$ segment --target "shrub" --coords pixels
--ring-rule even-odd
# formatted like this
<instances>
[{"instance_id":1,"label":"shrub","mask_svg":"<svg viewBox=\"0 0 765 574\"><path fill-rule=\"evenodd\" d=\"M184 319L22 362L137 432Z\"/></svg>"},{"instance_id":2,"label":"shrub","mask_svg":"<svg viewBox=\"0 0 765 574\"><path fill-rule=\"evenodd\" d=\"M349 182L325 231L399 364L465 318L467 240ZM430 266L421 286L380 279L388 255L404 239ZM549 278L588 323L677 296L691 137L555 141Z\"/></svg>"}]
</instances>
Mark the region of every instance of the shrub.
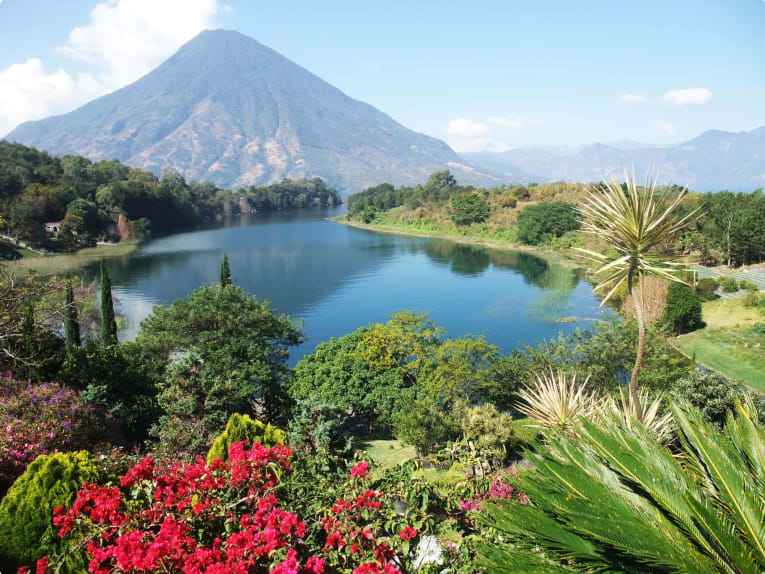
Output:
<instances>
[{"instance_id":1,"label":"shrub","mask_svg":"<svg viewBox=\"0 0 765 574\"><path fill-rule=\"evenodd\" d=\"M8 483L23 473L26 466L42 454L91 448L98 443L114 438L109 418L90 405L82 401L77 392L55 383L40 383L22 382L7 377L0 379L0 481Z\"/></svg>"},{"instance_id":2,"label":"shrub","mask_svg":"<svg viewBox=\"0 0 765 574\"><path fill-rule=\"evenodd\" d=\"M377 209L373 206L368 206L364 208L360 215L361 220L365 223L368 224L372 222L376 219L377 215Z\"/></svg>"},{"instance_id":3,"label":"shrub","mask_svg":"<svg viewBox=\"0 0 765 574\"><path fill-rule=\"evenodd\" d=\"M728 412L734 410L735 401L739 394L737 389L738 385L721 375L713 372L703 372L698 369L694 369L686 376L675 381L671 388L672 395L689 402L698 409L705 420L720 426L724 424Z\"/></svg>"},{"instance_id":4,"label":"shrub","mask_svg":"<svg viewBox=\"0 0 765 574\"><path fill-rule=\"evenodd\" d=\"M350 431L347 410L322 401L318 397L315 396L299 400L292 410L293 414L288 427L288 443L299 453L312 457L321 452L341 454L346 454L350 452L353 442L353 436Z\"/></svg>"},{"instance_id":5,"label":"shrub","mask_svg":"<svg viewBox=\"0 0 765 574\"><path fill-rule=\"evenodd\" d=\"M425 396L410 401L394 414L393 421L394 434L405 444L414 446L418 455L425 456L434 452L436 448L457 437L459 433L459 424L435 401L429 397Z\"/></svg>"},{"instance_id":6,"label":"shrub","mask_svg":"<svg viewBox=\"0 0 765 574\"><path fill-rule=\"evenodd\" d=\"M451 207L450 214L452 219L456 225L460 226L483 222L489 217L489 206L484 197L479 193L474 192L466 195L455 195L451 197L450 202Z\"/></svg>"},{"instance_id":7,"label":"shrub","mask_svg":"<svg viewBox=\"0 0 765 574\"><path fill-rule=\"evenodd\" d=\"M95 484L84 485L71 508L57 508L53 521L63 538L86 548L91 559L90 568L98 572L258 572L319 574L324 571L365 573L410 571L410 546L416 543L427 522L424 513L410 510L405 517L397 515L385 493L368 489L368 463L358 462L338 486L332 507L323 507L309 517L310 526L295 513L285 509L290 501L283 498L280 482L289 479L292 453L289 447L264 448L258 445L248 450L240 441L231 446L229 464L216 459L209 468L201 458L191 464L173 463L168 466L158 465L153 458L146 458L120 478L120 487ZM50 556L51 568L59 568L61 554ZM319 539L308 535L310 530L321 532Z\"/></svg>"},{"instance_id":8,"label":"shrub","mask_svg":"<svg viewBox=\"0 0 765 574\"><path fill-rule=\"evenodd\" d=\"M53 510L57 507L70 505L84 482L96 482L104 478L96 462L90 454L85 451L40 455L14 483L0 505L0 567L6 572L25 564L30 564L47 553L60 553L65 547L53 526ZM86 570L87 561L77 561L78 556L73 556L66 571L74 571L75 564L82 571Z\"/></svg>"},{"instance_id":9,"label":"shrub","mask_svg":"<svg viewBox=\"0 0 765 574\"><path fill-rule=\"evenodd\" d=\"M460 423L462 432L465 438L475 442L479 448L497 452L505 449L513 436L512 416L506 413L500 413L493 404L487 403L482 405L469 407L460 410Z\"/></svg>"},{"instance_id":10,"label":"shrub","mask_svg":"<svg viewBox=\"0 0 765 574\"><path fill-rule=\"evenodd\" d=\"M718 298L716 291L718 287L718 283L716 279L708 277L699 279L696 290L702 301L710 301Z\"/></svg>"},{"instance_id":11,"label":"shrub","mask_svg":"<svg viewBox=\"0 0 765 574\"><path fill-rule=\"evenodd\" d=\"M760 290L759 286L753 282L746 279L739 281L739 289L748 291L753 292L759 292Z\"/></svg>"},{"instance_id":12,"label":"shrub","mask_svg":"<svg viewBox=\"0 0 765 574\"><path fill-rule=\"evenodd\" d=\"M248 415L235 413L229 419L224 430L213 442L207 456L207 464L212 465L213 461L217 458L228 462L228 454L230 446L236 442L243 441L250 446L256 442L267 448L280 444L286 444L286 434L270 424L265 424L260 421L251 419Z\"/></svg>"},{"instance_id":13,"label":"shrub","mask_svg":"<svg viewBox=\"0 0 765 574\"><path fill-rule=\"evenodd\" d=\"M739 289L738 283L732 277L724 276L720 276L717 281L719 286L721 287L724 293L736 293Z\"/></svg>"},{"instance_id":14,"label":"shrub","mask_svg":"<svg viewBox=\"0 0 765 574\"><path fill-rule=\"evenodd\" d=\"M748 291L743 298L743 302L745 306L750 307L757 307L761 306L762 301L764 297L757 291Z\"/></svg>"},{"instance_id":15,"label":"shrub","mask_svg":"<svg viewBox=\"0 0 765 574\"><path fill-rule=\"evenodd\" d=\"M84 346L71 349L64 360L59 375L63 383L80 391L82 397L92 404L111 414L120 427L125 437L132 442L140 442L148 436L148 430L158 420L157 389L155 379L164 371L164 362L148 356L138 344L130 342L105 347L90 339Z\"/></svg>"},{"instance_id":16,"label":"shrub","mask_svg":"<svg viewBox=\"0 0 765 574\"><path fill-rule=\"evenodd\" d=\"M511 209L516 207L518 200L511 191L506 191L500 196L499 201L501 207L505 208L509 208Z\"/></svg>"},{"instance_id":17,"label":"shrub","mask_svg":"<svg viewBox=\"0 0 765 574\"><path fill-rule=\"evenodd\" d=\"M556 372L551 367L548 372L538 375L534 387L528 386L519 392L520 402L516 408L525 415L535 420L538 425L545 429L550 429L567 434L573 433L573 429L579 424L580 420L594 417L600 409L601 403L597 395L586 388L589 381L589 377L577 385L575 374L569 381L568 375L561 371Z\"/></svg>"},{"instance_id":18,"label":"shrub","mask_svg":"<svg viewBox=\"0 0 765 574\"><path fill-rule=\"evenodd\" d=\"M691 288L682 283L672 282L669 286L663 320L664 326L673 334L679 334L686 333L703 327L701 299Z\"/></svg>"},{"instance_id":19,"label":"shrub","mask_svg":"<svg viewBox=\"0 0 765 574\"><path fill-rule=\"evenodd\" d=\"M518 237L521 242L526 244L535 245L561 237L564 233L578 229L580 224L578 216L574 205L562 202L552 202L526 206L520 213L518 217Z\"/></svg>"},{"instance_id":20,"label":"shrub","mask_svg":"<svg viewBox=\"0 0 765 574\"><path fill-rule=\"evenodd\" d=\"M531 198L531 194L529 190L525 187L521 186L517 186L511 189L511 193L517 200L522 201L527 201ZM531 183L528 187L536 187L536 184Z\"/></svg>"}]
</instances>

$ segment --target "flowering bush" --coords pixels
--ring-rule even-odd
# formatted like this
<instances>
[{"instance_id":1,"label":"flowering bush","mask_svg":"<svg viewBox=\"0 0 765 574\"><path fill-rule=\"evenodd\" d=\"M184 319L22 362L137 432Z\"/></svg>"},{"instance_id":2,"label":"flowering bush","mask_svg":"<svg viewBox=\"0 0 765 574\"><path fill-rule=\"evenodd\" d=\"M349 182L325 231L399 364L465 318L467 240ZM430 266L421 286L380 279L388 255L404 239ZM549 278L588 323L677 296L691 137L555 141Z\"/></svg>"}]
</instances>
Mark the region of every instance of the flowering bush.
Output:
<instances>
[{"instance_id":1,"label":"flowering bush","mask_svg":"<svg viewBox=\"0 0 765 574\"><path fill-rule=\"evenodd\" d=\"M292 450L280 444L268 449L256 442L250 450L243 441L230 446L228 463L216 458L209 467L201 457L189 464L179 463L163 466L150 457L144 459L121 477L119 486L85 483L70 508L57 507L53 522L60 536L70 541L70 549L84 548L89 558L89 570L97 574L112 572L181 572L185 574L207 574L272 572L278 574L317 574L326 571L360 574L397 574L405 567L411 543L417 539L418 530L393 512L383 493L367 489L368 465L362 462L354 466L342 488L343 496L319 517L324 536L321 546L306 544L306 524L296 513L287 511L279 495L279 483L290 474ZM50 555L50 568L56 568L63 557Z\"/></svg>"},{"instance_id":2,"label":"flowering bush","mask_svg":"<svg viewBox=\"0 0 765 574\"><path fill-rule=\"evenodd\" d=\"M55 383L37 383L17 381L5 375L0 380L0 482L10 482L23 473L26 467L40 454L89 449L95 444L104 440L109 421L91 406L81 400L76 392Z\"/></svg>"}]
</instances>

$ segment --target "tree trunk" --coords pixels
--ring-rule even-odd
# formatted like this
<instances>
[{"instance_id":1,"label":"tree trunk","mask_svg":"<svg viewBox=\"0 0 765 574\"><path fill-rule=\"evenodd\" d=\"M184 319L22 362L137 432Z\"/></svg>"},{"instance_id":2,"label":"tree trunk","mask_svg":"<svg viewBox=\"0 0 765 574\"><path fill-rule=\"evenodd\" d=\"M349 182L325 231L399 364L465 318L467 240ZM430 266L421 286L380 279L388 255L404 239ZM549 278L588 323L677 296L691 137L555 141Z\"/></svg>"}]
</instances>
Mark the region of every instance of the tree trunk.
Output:
<instances>
[{"instance_id":1,"label":"tree trunk","mask_svg":"<svg viewBox=\"0 0 765 574\"><path fill-rule=\"evenodd\" d=\"M637 390L637 379L642 361L644 351L645 333L645 321L642 298L639 293L633 291L632 285L634 270L631 269L628 276L628 289L635 306L636 317L638 322L638 346L636 360L631 376L629 388L630 396L635 409L635 414L638 421L642 422L643 418L642 408Z\"/></svg>"}]
</instances>

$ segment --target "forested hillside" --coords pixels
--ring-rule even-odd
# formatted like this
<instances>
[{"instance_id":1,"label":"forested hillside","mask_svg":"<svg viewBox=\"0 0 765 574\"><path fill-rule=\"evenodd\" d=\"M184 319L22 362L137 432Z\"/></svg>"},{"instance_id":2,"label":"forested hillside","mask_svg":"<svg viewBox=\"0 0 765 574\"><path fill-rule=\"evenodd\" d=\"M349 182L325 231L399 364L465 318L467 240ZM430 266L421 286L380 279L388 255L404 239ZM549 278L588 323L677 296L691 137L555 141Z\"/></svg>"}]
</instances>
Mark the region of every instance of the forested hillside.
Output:
<instances>
[{"instance_id":1,"label":"forested hillside","mask_svg":"<svg viewBox=\"0 0 765 574\"><path fill-rule=\"evenodd\" d=\"M369 224L432 234L453 234L485 239L565 249L598 239L585 237L580 231L575 206L583 201L591 185L563 182L496 187L489 189L460 185L448 171L435 172L423 185L396 188L390 184L381 184L348 197L349 218ZM674 251L686 255L692 255L706 265L746 265L760 263L765 259L765 197L760 189L750 193L735 193L728 191L712 193L688 193L679 209L684 214L698 208L703 215L677 238ZM669 191L679 192L681 188L674 186Z\"/></svg>"},{"instance_id":2,"label":"forested hillside","mask_svg":"<svg viewBox=\"0 0 765 574\"><path fill-rule=\"evenodd\" d=\"M86 158L74 155L56 157L27 146L0 141L0 215L5 221L3 232L18 239L53 250L69 251L91 245L97 240L119 240L125 238L142 238L153 232L167 232L210 221L224 214L238 213L241 208L240 197L248 197L250 209L265 211L340 204L340 195L319 178L308 180L285 180L278 184L242 189L235 193L220 188L211 182L188 181L174 171L166 170L160 178L147 171L130 167L115 160L93 162Z\"/></svg>"}]
</instances>

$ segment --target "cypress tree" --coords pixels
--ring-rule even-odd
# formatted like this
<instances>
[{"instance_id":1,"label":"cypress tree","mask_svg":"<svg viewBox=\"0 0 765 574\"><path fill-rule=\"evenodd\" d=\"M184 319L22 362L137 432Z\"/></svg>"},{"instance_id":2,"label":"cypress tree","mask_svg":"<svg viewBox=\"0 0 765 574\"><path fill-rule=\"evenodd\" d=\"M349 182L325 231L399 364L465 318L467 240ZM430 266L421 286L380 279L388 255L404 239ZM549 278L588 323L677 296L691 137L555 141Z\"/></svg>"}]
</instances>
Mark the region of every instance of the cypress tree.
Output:
<instances>
[{"instance_id":1,"label":"cypress tree","mask_svg":"<svg viewBox=\"0 0 765 574\"><path fill-rule=\"evenodd\" d=\"M70 353L80 346L81 342L79 326L77 319L77 310L74 301L73 289L71 280L68 276L67 281L66 301L65 320L65 331L67 352Z\"/></svg>"},{"instance_id":2,"label":"cypress tree","mask_svg":"<svg viewBox=\"0 0 765 574\"><path fill-rule=\"evenodd\" d=\"M220 270L220 284L221 288L225 287L232 284L231 277L230 269L228 260L226 252L224 255Z\"/></svg>"},{"instance_id":3,"label":"cypress tree","mask_svg":"<svg viewBox=\"0 0 765 574\"><path fill-rule=\"evenodd\" d=\"M35 310L35 305L34 300L30 300L25 309L20 327L20 331L23 338L23 343L26 348L27 352L31 353L35 341L34 332Z\"/></svg>"},{"instance_id":4,"label":"cypress tree","mask_svg":"<svg viewBox=\"0 0 765 574\"><path fill-rule=\"evenodd\" d=\"M101 337L103 346L117 345L118 342L117 337L117 329L111 289L111 283L103 258L100 265L101 276L100 281L101 309Z\"/></svg>"}]
</instances>

